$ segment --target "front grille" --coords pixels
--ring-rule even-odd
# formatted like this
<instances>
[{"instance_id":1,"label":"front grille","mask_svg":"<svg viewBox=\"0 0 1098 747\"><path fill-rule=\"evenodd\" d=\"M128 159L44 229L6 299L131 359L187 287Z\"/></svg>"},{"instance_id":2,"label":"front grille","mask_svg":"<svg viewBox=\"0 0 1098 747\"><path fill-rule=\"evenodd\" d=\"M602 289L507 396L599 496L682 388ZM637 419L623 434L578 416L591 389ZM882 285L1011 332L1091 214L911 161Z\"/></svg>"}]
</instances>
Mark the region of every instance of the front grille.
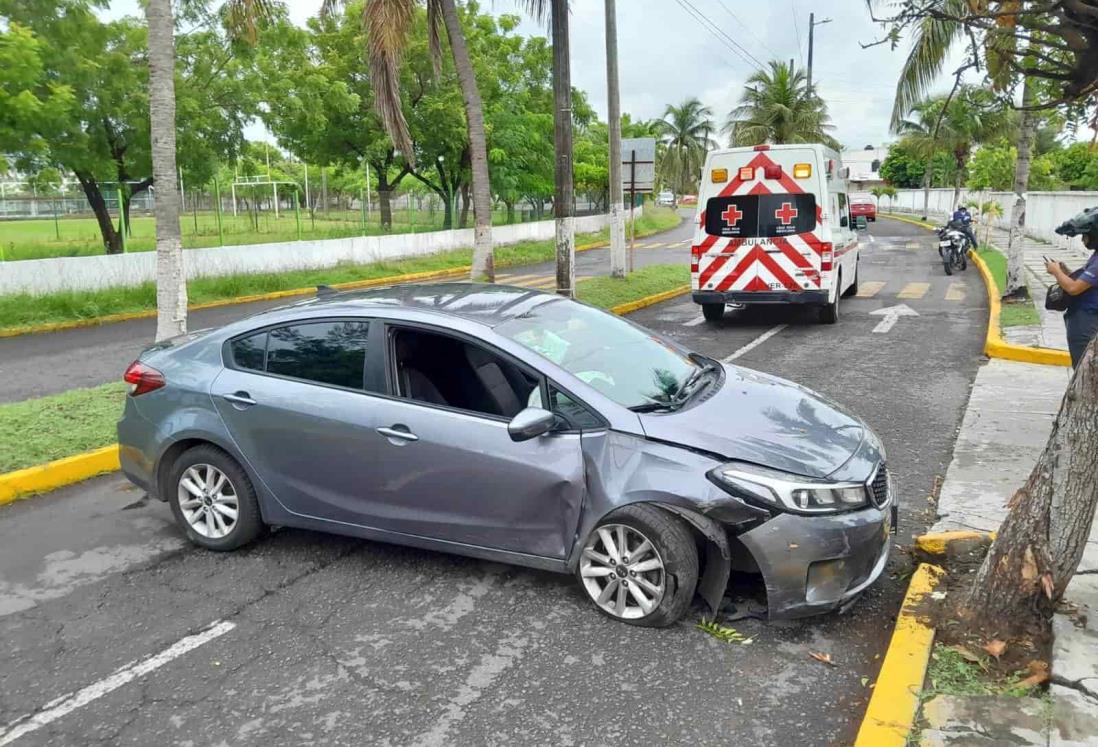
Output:
<instances>
[{"instance_id":1,"label":"front grille","mask_svg":"<svg viewBox=\"0 0 1098 747\"><path fill-rule=\"evenodd\" d=\"M889 496L889 475L888 470L885 464L881 462L870 486L870 490L873 502L879 507L883 506L888 502Z\"/></svg>"}]
</instances>

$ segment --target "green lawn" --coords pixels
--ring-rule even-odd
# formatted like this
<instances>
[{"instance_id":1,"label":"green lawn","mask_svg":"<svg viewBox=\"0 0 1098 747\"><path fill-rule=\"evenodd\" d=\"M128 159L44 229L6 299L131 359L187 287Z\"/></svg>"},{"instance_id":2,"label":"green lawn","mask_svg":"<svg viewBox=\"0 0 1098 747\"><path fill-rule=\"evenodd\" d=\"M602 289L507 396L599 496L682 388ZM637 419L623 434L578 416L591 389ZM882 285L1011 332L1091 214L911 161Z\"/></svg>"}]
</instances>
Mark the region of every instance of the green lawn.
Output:
<instances>
[{"instance_id":1,"label":"green lawn","mask_svg":"<svg viewBox=\"0 0 1098 747\"><path fill-rule=\"evenodd\" d=\"M121 412L127 386L121 383L111 383L99 387L76 390L15 403L0 404L0 473L23 468L108 445L116 441L115 424ZM582 282L577 290L580 299L597 306L607 308L675 288L689 281L688 268L681 265L655 265L642 268L626 279L594 278Z\"/></svg>"},{"instance_id":2,"label":"green lawn","mask_svg":"<svg viewBox=\"0 0 1098 747\"><path fill-rule=\"evenodd\" d=\"M78 389L47 397L0 405L0 473L31 466L108 445L116 441L115 423L120 416L127 386L119 382L88 389Z\"/></svg>"},{"instance_id":3,"label":"green lawn","mask_svg":"<svg viewBox=\"0 0 1098 747\"><path fill-rule=\"evenodd\" d=\"M247 295L371 279L409 273L443 270L468 265L471 260L472 249L464 249L421 257L361 265L347 264L320 270L239 275L194 280L187 285L190 303L197 304ZM155 286L151 282L140 286L94 291L67 292L35 297L24 295L0 296L0 329L102 317L107 315L155 309ZM497 247L495 252L497 267L502 268L551 261L555 254L554 242L538 241ZM650 235L678 225L680 218L674 211L664 208L649 208L637 221L637 236ZM577 236L577 244L606 240L608 233L604 230L598 233Z\"/></svg>"},{"instance_id":4,"label":"green lawn","mask_svg":"<svg viewBox=\"0 0 1098 747\"><path fill-rule=\"evenodd\" d=\"M54 257L98 255L103 253L102 240L95 219L91 217L60 218L56 223L52 218L0 221L0 262ZM308 240L338 238L353 236L432 231L441 229L443 218L442 211L394 211L392 229L381 230L379 213L369 214L365 228L359 211L331 211L326 215L319 213L312 219L304 210L301 215L301 238ZM246 214L222 216L224 245L294 241L298 239L297 221L292 211L281 211L279 217L266 213L260 214L255 222ZM216 215L210 211L186 215L180 219L184 248L214 247L219 245ZM128 238L127 251L152 251L155 247L155 220L150 216L134 216L131 220L131 234ZM493 213L494 225L507 224L506 211L497 211Z\"/></svg>"},{"instance_id":5,"label":"green lawn","mask_svg":"<svg viewBox=\"0 0 1098 747\"><path fill-rule=\"evenodd\" d=\"M1000 320L1002 327L1041 325L1041 316L1031 300L1023 303L1003 304ZM1006 256L997 250L986 245L979 250L979 256L986 262L1000 292L1005 287L1007 262Z\"/></svg>"}]
</instances>

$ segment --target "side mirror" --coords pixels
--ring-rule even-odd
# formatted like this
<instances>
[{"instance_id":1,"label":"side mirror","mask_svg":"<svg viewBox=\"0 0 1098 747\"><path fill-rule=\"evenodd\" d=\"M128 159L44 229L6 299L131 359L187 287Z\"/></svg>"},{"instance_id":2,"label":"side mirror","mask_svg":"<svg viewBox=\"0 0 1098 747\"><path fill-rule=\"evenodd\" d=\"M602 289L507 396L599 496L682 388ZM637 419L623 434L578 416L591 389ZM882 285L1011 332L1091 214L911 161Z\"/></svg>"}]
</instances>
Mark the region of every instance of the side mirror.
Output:
<instances>
[{"instance_id":1,"label":"side mirror","mask_svg":"<svg viewBox=\"0 0 1098 747\"><path fill-rule=\"evenodd\" d=\"M849 221L848 217L844 215L840 219L840 227L841 227L845 228L849 226Z\"/></svg>"},{"instance_id":2,"label":"side mirror","mask_svg":"<svg viewBox=\"0 0 1098 747\"><path fill-rule=\"evenodd\" d=\"M530 440L550 432L556 424L557 416L552 412L536 407L528 407L519 412L508 424L508 433L513 441L518 442Z\"/></svg>"}]
</instances>

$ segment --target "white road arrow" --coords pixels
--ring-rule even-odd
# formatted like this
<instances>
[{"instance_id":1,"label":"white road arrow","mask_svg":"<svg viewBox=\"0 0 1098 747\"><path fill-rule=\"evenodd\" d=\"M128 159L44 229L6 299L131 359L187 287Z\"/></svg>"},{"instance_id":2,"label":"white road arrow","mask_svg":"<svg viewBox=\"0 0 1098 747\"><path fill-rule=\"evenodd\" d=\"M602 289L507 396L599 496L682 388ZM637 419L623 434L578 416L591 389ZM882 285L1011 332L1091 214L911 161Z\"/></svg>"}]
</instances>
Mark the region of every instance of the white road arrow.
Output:
<instances>
[{"instance_id":1,"label":"white road arrow","mask_svg":"<svg viewBox=\"0 0 1098 747\"><path fill-rule=\"evenodd\" d=\"M873 328L872 332L883 334L888 333L902 316L918 316L918 313L905 304L879 309L869 313L872 315L877 315L885 317Z\"/></svg>"}]
</instances>

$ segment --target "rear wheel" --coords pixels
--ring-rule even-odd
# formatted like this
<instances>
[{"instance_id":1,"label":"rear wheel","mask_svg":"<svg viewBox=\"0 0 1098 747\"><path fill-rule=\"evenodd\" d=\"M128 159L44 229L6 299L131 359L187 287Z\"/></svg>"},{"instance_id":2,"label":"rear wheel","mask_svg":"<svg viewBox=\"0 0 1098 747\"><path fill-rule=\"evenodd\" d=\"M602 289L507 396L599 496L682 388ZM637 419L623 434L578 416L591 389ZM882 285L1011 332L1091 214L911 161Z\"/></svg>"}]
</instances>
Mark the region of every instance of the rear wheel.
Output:
<instances>
[{"instance_id":1,"label":"rear wheel","mask_svg":"<svg viewBox=\"0 0 1098 747\"><path fill-rule=\"evenodd\" d=\"M949 249L944 252L943 257L943 264L946 275L953 275L953 250Z\"/></svg>"},{"instance_id":2,"label":"rear wheel","mask_svg":"<svg viewBox=\"0 0 1098 747\"><path fill-rule=\"evenodd\" d=\"M840 312L840 300L842 293L840 292L842 279L840 274L837 279L837 285L834 295L834 299L820 309L820 319L823 324L835 324L839 320Z\"/></svg>"},{"instance_id":3,"label":"rear wheel","mask_svg":"<svg viewBox=\"0 0 1098 747\"><path fill-rule=\"evenodd\" d=\"M704 318L708 321L718 321L722 319L725 311L725 304L721 303L701 303Z\"/></svg>"},{"instance_id":4,"label":"rear wheel","mask_svg":"<svg viewBox=\"0 0 1098 747\"><path fill-rule=\"evenodd\" d=\"M622 508L604 519L592 532L585 543L577 570L577 578L588 597L600 612L616 620L645 627L667 627L681 619L689 607L697 584L699 567L697 549L690 531L679 518L652 506L634 505Z\"/></svg>"},{"instance_id":5,"label":"rear wheel","mask_svg":"<svg viewBox=\"0 0 1098 747\"><path fill-rule=\"evenodd\" d=\"M179 457L173 466L169 486L168 498L177 523L192 543L211 550L220 551L234 550L251 542L265 530L254 488L239 464L222 450L211 445L201 445L190 449Z\"/></svg>"},{"instance_id":6,"label":"rear wheel","mask_svg":"<svg viewBox=\"0 0 1098 747\"><path fill-rule=\"evenodd\" d=\"M960 270L965 271L967 268L968 263L967 262L967 252L962 252L960 256L959 264Z\"/></svg>"}]
</instances>

